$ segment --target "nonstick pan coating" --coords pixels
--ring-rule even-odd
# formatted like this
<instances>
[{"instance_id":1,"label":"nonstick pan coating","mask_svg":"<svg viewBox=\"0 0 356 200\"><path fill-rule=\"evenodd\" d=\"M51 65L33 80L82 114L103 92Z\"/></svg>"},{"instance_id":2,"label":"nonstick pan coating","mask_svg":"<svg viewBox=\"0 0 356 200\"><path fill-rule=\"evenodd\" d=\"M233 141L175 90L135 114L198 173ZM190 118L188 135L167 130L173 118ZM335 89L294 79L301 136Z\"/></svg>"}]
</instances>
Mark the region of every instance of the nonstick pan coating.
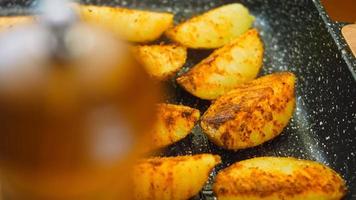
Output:
<instances>
[{"instance_id":1,"label":"nonstick pan coating","mask_svg":"<svg viewBox=\"0 0 356 200\"><path fill-rule=\"evenodd\" d=\"M328 30L330 24L324 23L323 18L325 14L320 12L320 5L318 1L306 0L291 0L287 1L273 0L254 0L232 1L210 0L162 0L158 1L148 0L103 0L99 1L83 1L91 4L121 6L154 10L175 12L177 22L217 6L234 2L240 2L247 6L256 18L255 27L259 29L265 48L264 65L260 75L267 74L278 71L290 71L295 73L298 79L296 90L297 101L295 113L290 123L280 136L271 141L257 147L236 152L229 151L221 149L209 142L198 125L194 128L193 133L182 141L165 149L163 155L170 156L208 152L221 155L223 162L212 174L211 179L199 196L193 199L214 199L211 189L211 183L217 171L236 161L258 156L291 156L299 158L315 160L324 163L339 172L347 181L349 192L347 199L356 198L356 83L343 57L344 51L339 51L336 44ZM197 108L204 112L211 102L197 99L178 87L173 79L166 83L167 89L167 102L183 104ZM209 51L190 50L188 62L180 74L208 55ZM3 1L2 6L13 8L14 4ZM30 1L18 1L24 5L30 5Z\"/></svg>"}]
</instances>

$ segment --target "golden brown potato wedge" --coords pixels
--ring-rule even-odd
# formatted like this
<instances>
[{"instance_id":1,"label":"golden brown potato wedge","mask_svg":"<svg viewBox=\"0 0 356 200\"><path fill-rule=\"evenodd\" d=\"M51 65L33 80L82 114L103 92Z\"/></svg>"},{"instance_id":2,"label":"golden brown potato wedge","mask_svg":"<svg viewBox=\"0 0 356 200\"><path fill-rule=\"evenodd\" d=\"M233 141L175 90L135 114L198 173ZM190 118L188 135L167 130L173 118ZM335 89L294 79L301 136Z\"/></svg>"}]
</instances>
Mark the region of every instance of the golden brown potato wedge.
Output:
<instances>
[{"instance_id":1,"label":"golden brown potato wedge","mask_svg":"<svg viewBox=\"0 0 356 200\"><path fill-rule=\"evenodd\" d=\"M186 137L191 131L200 117L200 113L199 110L186 106L169 104L157 104L157 120L155 124L153 129L150 134L153 140L153 148L160 148L174 143Z\"/></svg>"},{"instance_id":2,"label":"golden brown potato wedge","mask_svg":"<svg viewBox=\"0 0 356 200\"><path fill-rule=\"evenodd\" d=\"M0 17L0 31L3 31L19 25L29 24L33 22L34 22L35 18L31 16L8 16L4 17Z\"/></svg>"},{"instance_id":3,"label":"golden brown potato wedge","mask_svg":"<svg viewBox=\"0 0 356 200\"><path fill-rule=\"evenodd\" d=\"M254 21L254 17L250 15L248 9L242 5L237 3L235 3L216 8L209 11L199 16L195 17L172 28L166 31L166 36L172 40L184 46L191 48L217 48L222 46L226 44L249 29Z\"/></svg>"},{"instance_id":4,"label":"golden brown potato wedge","mask_svg":"<svg viewBox=\"0 0 356 200\"><path fill-rule=\"evenodd\" d=\"M151 76L155 79L164 80L170 77L176 73L184 64L186 60L187 56L187 50L185 47L179 46L172 44L167 45L147 45L134 47L134 53L137 59L144 67L150 76Z\"/></svg>"},{"instance_id":5,"label":"golden brown potato wedge","mask_svg":"<svg viewBox=\"0 0 356 200\"><path fill-rule=\"evenodd\" d=\"M225 93L235 88L240 84L254 79L257 75L262 65L263 53L263 44L259 37L256 29L252 29L234 40L220 49L214 51L211 55L189 70L188 72L177 78L177 82L186 90L197 97L204 99L215 99Z\"/></svg>"},{"instance_id":6,"label":"golden brown potato wedge","mask_svg":"<svg viewBox=\"0 0 356 200\"><path fill-rule=\"evenodd\" d=\"M333 170L319 163L305 160L299 160L294 158L272 157L259 157L235 163L229 167L219 172L216 178L213 188L218 200L272 200L276 199L293 200L339 200L345 195L346 189L344 180Z\"/></svg>"},{"instance_id":7,"label":"golden brown potato wedge","mask_svg":"<svg viewBox=\"0 0 356 200\"><path fill-rule=\"evenodd\" d=\"M173 24L173 14L169 13L145 11L141 10L137 10L115 7L96 6L86 5L81 5L79 6L75 6L79 11L81 17L84 21L93 23L109 30L126 40L133 42L147 42L155 40L159 38L164 32L167 29Z\"/></svg>"},{"instance_id":8,"label":"golden brown potato wedge","mask_svg":"<svg viewBox=\"0 0 356 200\"><path fill-rule=\"evenodd\" d=\"M295 96L294 92L295 82L295 77L292 73L285 72L281 73L276 73L262 77L247 83L243 84L217 99L208 109L204 114L201 120L201 127L211 140L216 144L227 149L236 150L257 146L279 135L288 123L293 113L295 105Z\"/></svg>"},{"instance_id":9,"label":"golden brown potato wedge","mask_svg":"<svg viewBox=\"0 0 356 200\"><path fill-rule=\"evenodd\" d=\"M135 167L134 175L134 189L135 199L140 200L186 200L199 193L199 192L207 181L210 173L214 167L216 165L220 163L220 158L221 157L209 154L199 154L201 155L158 158L154 158L143 160Z\"/></svg>"}]
</instances>

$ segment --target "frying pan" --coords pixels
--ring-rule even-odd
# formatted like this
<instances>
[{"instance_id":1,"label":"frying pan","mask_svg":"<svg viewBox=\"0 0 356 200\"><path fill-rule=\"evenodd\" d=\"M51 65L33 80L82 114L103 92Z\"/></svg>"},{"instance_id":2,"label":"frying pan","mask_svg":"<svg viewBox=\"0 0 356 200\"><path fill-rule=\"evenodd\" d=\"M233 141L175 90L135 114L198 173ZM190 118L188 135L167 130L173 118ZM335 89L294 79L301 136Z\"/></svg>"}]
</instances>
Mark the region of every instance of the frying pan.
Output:
<instances>
[{"instance_id":1,"label":"frying pan","mask_svg":"<svg viewBox=\"0 0 356 200\"><path fill-rule=\"evenodd\" d=\"M346 199L356 199L356 60L352 55L341 35L340 29L344 24L331 21L318 0L291 0L287 1L273 0L244 0L238 1L224 0L95 0L90 0L82 2L89 4L120 6L174 12L178 22L197 14L221 5L236 2L240 2L249 8L256 19L254 26L258 29L265 45L264 66L259 75L267 74L278 71L291 71L297 75L296 100L296 108L293 118L281 135L271 141L257 147L235 152L224 150L211 143L203 133L198 124L188 137L181 141L164 149L160 155L170 156L203 153L219 154L222 158L222 164L218 166L212 174L208 182L199 195L192 199L215 199L211 189L214 176L218 171L237 161L259 156L290 156L318 161L327 165L339 172L346 179L349 190ZM182 104L197 108L203 113L211 102L195 98L180 88L173 79L166 82L166 102ZM33 1L21 1L6 0L0 2L1 11L2 15L25 13L29 11L25 8L37 4ZM212 52L205 50L188 50L188 60L181 74Z\"/></svg>"}]
</instances>

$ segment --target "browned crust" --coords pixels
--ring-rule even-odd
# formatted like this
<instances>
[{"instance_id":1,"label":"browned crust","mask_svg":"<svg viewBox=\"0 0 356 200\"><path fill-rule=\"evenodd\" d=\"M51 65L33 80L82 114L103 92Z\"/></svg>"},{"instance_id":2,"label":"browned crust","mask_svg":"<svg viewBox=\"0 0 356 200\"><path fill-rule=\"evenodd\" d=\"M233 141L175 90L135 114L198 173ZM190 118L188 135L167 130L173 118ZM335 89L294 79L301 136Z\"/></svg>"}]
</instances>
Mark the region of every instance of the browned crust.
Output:
<instances>
[{"instance_id":1,"label":"browned crust","mask_svg":"<svg viewBox=\"0 0 356 200\"><path fill-rule=\"evenodd\" d=\"M158 45L147 45L137 46L133 48L133 52L136 58L140 64L144 66L151 77L158 80L166 80L174 75L182 68L185 63L187 56L187 48L176 44L160 44ZM155 51L160 50L160 56L164 56L169 61L163 65L159 58L149 51ZM167 65L169 65L168 67L172 69L161 74L161 68L167 69ZM156 63L146 63L147 60L153 61L156 60Z\"/></svg>"},{"instance_id":2,"label":"browned crust","mask_svg":"<svg viewBox=\"0 0 356 200\"><path fill-rule=\"evenodd\" d=\"M187 106L170 104L165 104L163 103L156 106L156 119L158 124L154 127L150 132L152 139L154 149L155 148L161 148L165 146L169 145L182 139L188 135L194 127L196 123L200 117L200 111L196 109ZM157 125L161 128L156 128ZM182 132L185 130L186 134ZM179 134L176 134L178 130Z\"/></svg>"},{"instance_id":3,"label":"browned crust","mask_svg":"<svg viewBox=\"0 0 356 200\"><path fill-rule=\"evenodd\" d=\"M164 126L170 131L173 131L176 127L177 122L178 124L178 120L185 119L189 123L196 124L194 123L198 120L199 110L190 107L178 105L168 104L159 104L157 107L157 113L161 116L159 116L162 120L164 122Z\"/></svg>"},{"instance_id":4,"label":"browned crust","mask_svg":"<svg viewBox=\"0 0 356 200\"><path fill-rule=\"evenodd\" d=\"M166 199L188 199L193 196L196 195L207 180L213 168L221 162L220 156L209 154L199 154L197 155L191 155L171 157L158 157L140 160L135 168L135 174L138 176L144 174L144 180L136 178L134 191L147 191L147 188L143 189L139 187L148 187L148 192L143 197L141 193L136 194L137 199L161 199L164 195ZM194 180L189 187L181 185L182 182L187 184L186 180L177 180L183 176L181 175L192 175L194 178L197 174L193 174L197 172L199 181L198 182ZM197 164L202 165L199 168L207 172L206 174L201 171L197 171ZM177 176L174 173L176 169L178 173L184 173ZM183 177L184 178L188 179L191 177ZM177 193L176 191L179 191L183 193ZM141 184L141 180L145 184ZM209 161L204 159L209 159ZM196 161L198 162L191 162Z\"/></svg>"},{"instance_id":5,"label":"browned crust","mask_svg":"<svg viewBox=\"0 0 356 200\"><path fill-rule=\"evenodd\" d=\"M282 172L275 171L272 173L260 168L247 168L244 164L245 161L236 163L218 173L213 190L218 197L229 196L242 196L246 197L251 196L263 198L269 197L273 195L278 195L282 200L304 195L308 193L312 193L330 195L337 193L339 193L341 197L346 193L346 188L344 180L334 171L327 167L318 163L309 161L303 161L292 158L283 158L291 160L289 162L304 162L300 164L300 169L293 172L293 174L286 174ZM240 176L232 175L232 172L238 173L239 169L241 172L248 169L250 174L245 173Z\"/></svg>"},{"instance_id":6,"label":"browned crust","mask_svg":"<svg viewBox=\"0 0 356 200\"><path fill-rule=\"evenodd\" d=\"M273 116L274 113L282 113L290 102L294 105L295 100L294 93L294 75L288 72L278 73L265 76L245 84L240 85L236 89L217 99L204 114L201 119L201 126L211 140L216 144L225 148L235 150L255 146L259 144L251 142L251 132L258 133L262 142L272 139L281 133L283 129L287 124L278 122ZM266 135L263 129L268 124L272 124L272 134ZM237 147L236 145L237 141L242 141L246 145Z\"/></svg>"},{"instance_id":7,"label":"browned crust","mask_svg":"<svg viewBox=\"0 0 356 200\"><path fill-rule=\"evenodd\" d=\"M206 86L217 87L221 88L222 93L224 93L224 90L227 89L231 90L239 86L239 83L233 86L222 85L219 83L213 84L207 82L208 76L212 74L228 75L224 69L217 70L216 64L217 58L222 58L227 61L231 61L233 58L227 52L231 51L231 49L242 45L239 43L247 38L251 37L255 34L258 38L258 33L257 29L251 29L234 40L222 47L214 51L213 53L193 67L183 74L176 79L177 83L183 88L190 93L200 98L207 99L212 99L197 95L198 90L206 90ZM256 62L256 66L259 66L259 70L262 65L262 61L263 57L262 52L261 55L253 59L253 62ZM244 80L243 74L237 72L233 74L237 78ZM263 44L260 40L261 48L263 53ZM243 62L250 62L252 61L247 59ZM250 79L243 81L246 82L250 80ZM230 88L224 88L228 86Z\"/></svg>"},{"instance_id":8,"label":"browned crust","mask_svg":"<svg viewBox=\"0 0 356 200\"><path fill-rule=\"evenodd\" d=\"M189 155L170 157L154 157L146 159L143 159L138 162L139 166L141 164L147 164L153 166L159 166L168 161L170 162L168 163L172 163L172 166L177 164L180 162L186 161L191 159L194 160L199 160L207 156L214 156L214 157L216 164L217 164L221 163L221 159L219 155L205 154L198 154L194 155Z\"/></svg>"},{"instance_id":9,"label":"browned crust","mask_svg":"<svg viewBox=\"0 0 356 200\"><path fill-rule=\"evenodd\" d=\"M172 27L169 29L165 31L165 34L168 38L176 43L180 43L181 42L177 40L175 36L180 28L188 23L194 23L201 20L203 18L211 13L216 12L216 11L221 9L224 7L228 6L230 5L226 5L224 6L216 7L216 8L209 10L199 15L193 16L193 17L182 22L177 25ZM219 27L220 26L212 21L206 21L206 23L208 23L214 27L215 27L216 30L219 30ZM200 35L196 33L194 36L190 35L187 35L187 37L190 37L193 42L194 38L198 38ZM194 47L194 49L213 49L210 47ZM231 22L230 24L228 24L223 28L227 28L228 26L232 26ZM211 40L206 40L205 42L209 44L211 43ZM218 40L223 40L222 36L219 36ZM196 30L195 28L194 31ZM221 29L220 27L220 29L222 31Z\"/></svg>"}]
</instances>

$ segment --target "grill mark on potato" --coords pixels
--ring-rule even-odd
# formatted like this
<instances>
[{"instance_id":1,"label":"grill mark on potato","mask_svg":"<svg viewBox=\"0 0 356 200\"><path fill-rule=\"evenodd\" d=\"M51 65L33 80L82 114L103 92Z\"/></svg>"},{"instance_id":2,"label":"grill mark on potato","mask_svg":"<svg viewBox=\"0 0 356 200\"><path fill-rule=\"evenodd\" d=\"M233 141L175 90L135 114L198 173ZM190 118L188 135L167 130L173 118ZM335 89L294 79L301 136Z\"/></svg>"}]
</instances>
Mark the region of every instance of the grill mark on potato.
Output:
<instances>
[{"instance_id":1,"label":"grill mark on potato","mask_svg":"<svg viewBox=\"0 0 356 200\"><path fill-rule=\"evenodd\" d=\"M166 116L164 119L166 124L168 127L172 127L175 123L175 119L171 116Z\"/></svg>"},{"instance_id":2,"label":"grill mark on potato","mask_svg":"<svg viewBox=\"0 0 356 200\"><path fill-rule=\"evenodd\" d=\"M221 136L220 138L223 144L227 146L229 145L230 137L231 137L229 132L224 132Z\"/></svg>"},{"instance_id":3,"label":"grill mark on potato","mask_svg":"<svg viewBox=\"0 0 356 200\"><path fill-rule=\"evenodd\" d=\"M233 104L235 105L227 105L215 114L214 116L210 117L204 118L204 120L216 129L220 126L226 122L235 118L235 112L237 112L241 110L241 106L239 105Z\"/></svg>"},{"instance_id":4,"label":"grill mark on potato","mask_svg":"<svg viewBox=\"0 0 356 200\"><path fill-rule=\"evenodd\" d=\"M212 62L214 62L218 56L217 54L214 54L205 59L201 62L201 65L205 64L210 66Z\"/></svg>"},{"instance_id":5,"label":"grill mark on potato","mask_svg":"<svg viewBox=\"0 0 356 200\"><path fill-rule=\"evenodd\" d=\"M161 165L162 165L162 161L158 160L150 160L149 163L150 164L155 167L157 167Z\"/></svg>"},{"instance_id":6,"label":"grill mark on potato","mask_svg":"<svg viewBox=\"0 0 356 200\"><path fill-rule=\"evenodd\" d=\"M214 128L217 129L226 122L231 120L235 118L236 114L240 112L252 113L254 109L255 106L250 106L248 105L252 103L251 102L256 101L257 102L267 98L270 94L271 93L271 89L270 88L266 89L259 89L248 91L242 98L238 104L234 104L234 103L231 104L227 101L233 101L233 99L226 99L227 104L223 104L217 108L216 108L215 112L213 116L209 116L209 113L207 113L207 116L203 118L203 120Z\"/></svg>"},{"instance_id":7,"label":"grill mark on potato","mask_svg":"<svg viewBox=\"0 0 356 200\"><path fill-rule=\"evenodd\" d=\"M184 88L188 90L189 86L190 88L191 86L192 90L196 90L197 87L195 83L194 78L193 76L189 76L188 74L190 72L186 72L188 73L181 75L183 76L177 78L177 82L183 86Z\"/></svg>"},{"instance_id":8,"label":"grill mark on potato","mask_svg":"<svg viewBox=\"0 0 356 200\"><path fill-rule=\"evenodd\" d=\"M182 117L185 118L190 118L193 112L191 111L183 111L182 113Z\"/></svg>"}]
</instances>

